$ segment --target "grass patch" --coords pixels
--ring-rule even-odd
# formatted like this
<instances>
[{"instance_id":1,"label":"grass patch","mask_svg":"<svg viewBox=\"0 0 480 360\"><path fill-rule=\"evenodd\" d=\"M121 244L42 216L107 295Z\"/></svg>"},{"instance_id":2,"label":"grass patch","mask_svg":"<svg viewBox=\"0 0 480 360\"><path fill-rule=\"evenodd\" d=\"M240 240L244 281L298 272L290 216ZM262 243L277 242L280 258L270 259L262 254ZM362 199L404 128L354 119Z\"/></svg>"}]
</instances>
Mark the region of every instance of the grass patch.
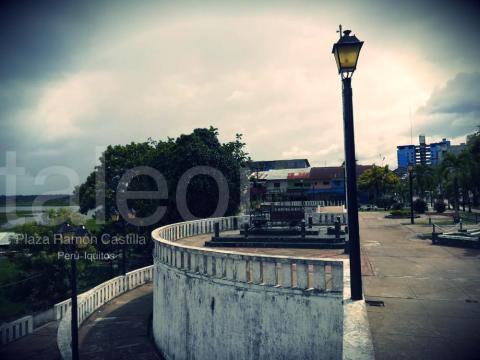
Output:
<instances>
[{"instance_id":1,"label":"grass patch","mask_svg":"<svg viewBox=\"0 0 480 360\"><path fill-rule=\"evenodd\" d=\"M88 219L85 224L85 227L91 232L100 232L103 226L102 224L98 224L95 219Z\"/></svg>"},{"instance_id":2,"label":"grass patch","mask_svg":"<svg viewBox=\"0 0 480 360\"><path fill-rule=\"evenodd\" d=\"M2 259L4 260L0 260L0 285L1 285L14 281L14 280L20 272L16 265L10 261L6 259Z\"/></svg>"},{"instance_id":3,"label":"grass patch","mask_svg":"<svg viewBox=\"0 0 480 360\"><path fill-rule=\"evenodd\" d=\"M0 322L7 321L11 321L16 319L26 313L26 308L25 304L16 302L12 302L5 298L1 292L0 295Z\"/></svg>"}]
</instances>

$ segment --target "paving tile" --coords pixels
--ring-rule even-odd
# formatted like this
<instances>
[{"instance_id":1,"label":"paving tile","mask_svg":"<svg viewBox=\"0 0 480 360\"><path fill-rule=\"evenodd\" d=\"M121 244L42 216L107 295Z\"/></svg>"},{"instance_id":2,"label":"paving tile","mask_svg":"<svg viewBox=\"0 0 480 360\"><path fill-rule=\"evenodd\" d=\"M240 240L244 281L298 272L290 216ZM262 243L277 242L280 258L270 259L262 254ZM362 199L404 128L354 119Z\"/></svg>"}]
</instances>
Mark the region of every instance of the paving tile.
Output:
<instances>
[{"instance_id":1,"label":"paving tile","mask_svg":"<svg viewBox=\"0 0 480 360\"><path fill-rule=\"evenodd\" d=\"M367 307L374 344L376 359L479 359L480 338L477 334L480 325L480 250L443 247L431 245L429 241L415 240L415 232L425 232L424 227L413 225L401 225L401 222L391 222L372 214L360 214L361 239L368 238L369 244L364 249L374 270L373 276L364 276L364 291L367 298L384 301L385 307Z\"/></svg>"}]
</instances>

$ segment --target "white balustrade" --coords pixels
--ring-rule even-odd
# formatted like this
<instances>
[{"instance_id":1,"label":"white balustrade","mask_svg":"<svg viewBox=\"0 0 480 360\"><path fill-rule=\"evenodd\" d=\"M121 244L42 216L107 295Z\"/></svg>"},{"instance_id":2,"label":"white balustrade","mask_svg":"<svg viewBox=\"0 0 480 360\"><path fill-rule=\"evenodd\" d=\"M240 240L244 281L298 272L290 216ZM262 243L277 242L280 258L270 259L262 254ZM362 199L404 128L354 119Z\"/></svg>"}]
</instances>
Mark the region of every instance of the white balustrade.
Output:
<instances>
[{"instance_id":1,"label":"white balustrade","mask_svg":"<svg viewBox=\"0 0 480 360\"><path fill-rule=\"evenodd\" d=\"M5 323L0 326L0 344L3 345L11 342L15 340L33 332L33 316L28 315L8 323Z\"/></svg>"},{"instance_id":2,"label":"white balustrade","mask_svg":"<svg viewBox=\"0 0 480 360\"><path fill-rule=\"evenodd\" d=\"M117 296L153 280L153 265L145 267L129 272L124 276L119 276L109 280L77 296L77 305L78 327L95 311L100 307ZM54 306L57 321L61 320L58 328L57 337L57 344L63 359L71 359L70 337L71 338L69 325L71 317L71 298L55 305ZM159 260L160 249L156 249L156 259Z\"/></svg>"},{"instance_id":3,"label":"white balustrade","mask_svg":"<svg viewBox=\"0 0 480 360\"><path fill-rule=\"evenodd\" d=\"M184 237L213 233L214 224L218 223L221 231L228 231L238 229L240 224L248 220L247 216L197 220L164 226L152 232L152 237L155 241L153 252L156 264L163 264L180 270L213 278L221 279L237 283L253 284L270 287L287 288L321 292L338 293L343 293L343 260L314 259L299 257L277 256L251 254L197 247L180 244L175 241L181 238L174 237L175 240L169 240L171 233L185 234ZM346 220L345 214L320 213L322 222L333 223L339 215L342 221Z\"/></svg>"}]
</instances>

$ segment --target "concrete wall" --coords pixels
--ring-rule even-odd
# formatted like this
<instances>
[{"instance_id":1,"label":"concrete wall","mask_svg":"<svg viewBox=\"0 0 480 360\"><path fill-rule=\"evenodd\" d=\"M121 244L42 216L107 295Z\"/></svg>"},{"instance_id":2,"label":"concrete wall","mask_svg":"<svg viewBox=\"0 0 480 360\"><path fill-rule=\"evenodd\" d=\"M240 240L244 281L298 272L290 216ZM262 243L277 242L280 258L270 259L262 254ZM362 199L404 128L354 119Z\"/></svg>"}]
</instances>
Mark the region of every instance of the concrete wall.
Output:
<instances>
[{"instance_id":1,"label":"concrete wall","mask_svg":"<svg viewBox=\"0 0 480 360\"><path fill-rule=\"evenodd\" d=\"M241 223L240 219L209 219L166 226L153 232L152 236L155 241L154 256L154 296L153 335L158 348L167 359L342 359L343 313L343 261L251 254L187 246L174 243L178 239L211 231L214 222L220 222L222 230L229 230Z\"/></svg>"},{"instance_id":2,"label":"concrete wall","mask_svg":"<svg viewBox=\"0 0 480 360\"><path fill-rule=\"evenodd\" d=\"M342 359L343 308L341 297L324 295L309 296L300 290L273 289L259 285L250 285L240 286L224 281L175 269L159 263L156 268L153 327L155 342L167 359Z\"/></svg>"},{"instance_id":3,"label":"concrete wall","mask_svg":"<svg viewBox=\"0 0 480 360\"><path fill-rule=\"evenodd\" d=\"M55 312L53 307L49 309L39 313L34 314L33 317L33 327L36 328L48 322L55 320Z\"/></svg>"}]
</instances>

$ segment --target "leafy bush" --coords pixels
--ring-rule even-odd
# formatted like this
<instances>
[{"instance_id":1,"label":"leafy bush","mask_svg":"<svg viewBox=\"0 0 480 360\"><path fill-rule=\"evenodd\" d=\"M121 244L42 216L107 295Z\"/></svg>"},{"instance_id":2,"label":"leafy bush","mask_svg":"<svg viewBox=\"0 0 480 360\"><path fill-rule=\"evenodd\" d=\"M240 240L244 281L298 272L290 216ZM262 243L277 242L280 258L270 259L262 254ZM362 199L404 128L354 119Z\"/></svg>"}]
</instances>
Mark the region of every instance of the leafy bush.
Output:
<instances>
[{"instance_id":1,"label":"leafy bush","mask_svg":"<svg viewBox=\"0 0 480 360\"><path fill-rule=\"evenodd\" d=\"M397 203L399 202L395 203L391 206L392 211L393 210L403 210L404 206L404 204L402 203Z\"/></svg>"},{"instance_id":2,"label":"leafy bush","mask_svg":"<svg viewBox=\"0 0 480 360\"><path fill-rule=\"evenodd\" d=\"M407 209L402 209L400 210L394 210L390 211L390 214L393 216L406 216L410 215L410 211Z\"/></svg>"},{"instance_id":3,"label":"leafy bush","mask_svg":"<svg viewBox=\"0 0 480 360\"><path fill-rule=\"evenodd\" d=\"M380 208L384 208L386 209L390 207L395 201L390 197L383 197L381 198L380 198L375 201L375 205L379 207Z\"/></svg>"},{"instance_id":4,"label":"leafy bush","mask_svg":"<svg viewBox=\"0 0 480 360\"><path fill-rule=\"evenodd\" d=\"M434 203L434 208L437 213L441 213L445 212L446 208L445 203L442 201L438 201Z\"/></svg>"},{"instance_id":5,"label":"leafy bush","mask_svg":"<svg viewBox=\"0 0 480 360\"><path fill-rule=\"evenodd\" d=\"M418 213L425 213L425 212L428 208L426 202L422 199L419 198L415 200L413 204L414 211Z\"/></svg>"}]
</instances>

